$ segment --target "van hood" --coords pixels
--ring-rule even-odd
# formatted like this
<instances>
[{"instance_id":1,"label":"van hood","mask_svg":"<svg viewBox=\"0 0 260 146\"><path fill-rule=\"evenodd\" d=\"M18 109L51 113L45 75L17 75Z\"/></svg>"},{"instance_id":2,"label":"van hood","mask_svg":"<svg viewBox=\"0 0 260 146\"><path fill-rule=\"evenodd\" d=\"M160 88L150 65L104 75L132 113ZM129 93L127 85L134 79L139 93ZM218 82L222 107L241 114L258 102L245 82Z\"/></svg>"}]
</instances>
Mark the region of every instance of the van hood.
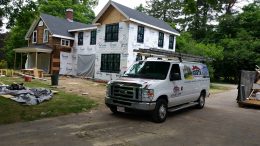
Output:
<instances>
[{"instance_id":1,"label":"van hood","mask_svg":"<svg viewBox=\"0 0 260 146\"><path fill-rule=\"evenodd\" d=\"M152 87L156 86L162 82L164 80L157 80L149 79L133 78L121 77L121 78L114 80L110 81L109 84L119 83L134 84L138 85L143 88L154 88Z\"/></svg>"}]
</instances>

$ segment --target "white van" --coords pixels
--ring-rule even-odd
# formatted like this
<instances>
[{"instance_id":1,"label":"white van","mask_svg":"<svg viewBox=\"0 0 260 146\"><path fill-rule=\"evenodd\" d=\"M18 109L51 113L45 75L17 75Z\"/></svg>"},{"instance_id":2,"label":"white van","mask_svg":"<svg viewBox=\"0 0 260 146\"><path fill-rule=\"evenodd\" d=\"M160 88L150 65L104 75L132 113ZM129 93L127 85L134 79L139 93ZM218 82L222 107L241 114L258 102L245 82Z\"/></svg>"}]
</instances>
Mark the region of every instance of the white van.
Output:
<instances>
[{"instance_id":1,"label":"white van","mask_svg":"<svg viewBox=\"0 0 260 146\"><path fill-rule=\"evenodd\" d=\"M199 108L203 108L205 103L205 97L209 95L209 90L210 84L209 73L206 65L201 63L189 62L181 62L171 61L155 60L153 61L145 60L143 61L139 61L135 63L126 71L122 77L116 80L110 81L107 86L107 95L105 99L105 103L110 109L113 113L117 113L119 111L123 111L127 109L142 110L149 111L152 113L152 117L155 122L164 122L167 116L167 112L175 111L181 109L192 106L196 106Z\"/></svg>"}]
</instances>

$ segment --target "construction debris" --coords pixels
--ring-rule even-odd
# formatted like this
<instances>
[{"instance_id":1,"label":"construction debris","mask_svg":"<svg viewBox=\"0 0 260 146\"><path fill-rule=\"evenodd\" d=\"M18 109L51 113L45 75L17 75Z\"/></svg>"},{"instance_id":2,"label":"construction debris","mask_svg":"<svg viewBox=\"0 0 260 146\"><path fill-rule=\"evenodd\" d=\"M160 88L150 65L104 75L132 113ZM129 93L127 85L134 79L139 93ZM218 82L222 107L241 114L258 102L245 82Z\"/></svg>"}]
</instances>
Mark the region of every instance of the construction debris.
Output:
<instances>
[{"instance_id":1,"label":"construction debris","mask_svg":"<svg viewBox=\"0 0 260 146\"><path fill-rule=\"evenodd\" d=\"M27 88L22 85L24 84L13 84L9 86L5 85L0 85L0 95L6 97L4 98L9 98L17 102L22 103L28 105L36 105L43 102L44 101L49 100L53 97L53 93L51 90L42 88Z\"/></svg>"}]
</instances>

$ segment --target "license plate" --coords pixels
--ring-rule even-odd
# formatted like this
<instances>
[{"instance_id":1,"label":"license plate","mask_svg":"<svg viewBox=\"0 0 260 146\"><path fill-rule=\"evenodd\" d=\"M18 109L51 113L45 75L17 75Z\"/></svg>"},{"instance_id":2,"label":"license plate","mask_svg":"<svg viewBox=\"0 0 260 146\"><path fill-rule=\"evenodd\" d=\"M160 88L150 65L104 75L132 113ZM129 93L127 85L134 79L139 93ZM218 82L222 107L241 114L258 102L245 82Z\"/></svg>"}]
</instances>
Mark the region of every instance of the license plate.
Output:
<instances>
[{"instance_id":1,"label":"license plate","mask_svg":"<svg viewBox=\"0 0 260 146\"><path fill-rule=\"evenodd\" d=\"M117 110L119 112L125 112L125 108L123 107L119 107L118 105Z\"/></svg>"}]
</instances>

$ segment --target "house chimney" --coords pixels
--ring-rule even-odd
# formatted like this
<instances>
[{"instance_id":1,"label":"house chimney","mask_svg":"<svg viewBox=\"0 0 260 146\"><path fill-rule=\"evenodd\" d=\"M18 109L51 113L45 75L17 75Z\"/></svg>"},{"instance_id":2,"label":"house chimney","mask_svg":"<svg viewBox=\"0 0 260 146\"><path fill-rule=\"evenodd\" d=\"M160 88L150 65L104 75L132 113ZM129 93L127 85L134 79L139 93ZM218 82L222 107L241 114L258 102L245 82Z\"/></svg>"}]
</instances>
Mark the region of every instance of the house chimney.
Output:
<instances>
[{"instance_id":1,"label":"house chimney","mask_svg":"<svg viewBox=\"0 0 260 146\"><path fill-rule=\"evenodd\" d=\"M69 9L71 8L67 9L66 10L66 19L71 22L73 22L73 9Z\"/></svg>"}]
</instances>

